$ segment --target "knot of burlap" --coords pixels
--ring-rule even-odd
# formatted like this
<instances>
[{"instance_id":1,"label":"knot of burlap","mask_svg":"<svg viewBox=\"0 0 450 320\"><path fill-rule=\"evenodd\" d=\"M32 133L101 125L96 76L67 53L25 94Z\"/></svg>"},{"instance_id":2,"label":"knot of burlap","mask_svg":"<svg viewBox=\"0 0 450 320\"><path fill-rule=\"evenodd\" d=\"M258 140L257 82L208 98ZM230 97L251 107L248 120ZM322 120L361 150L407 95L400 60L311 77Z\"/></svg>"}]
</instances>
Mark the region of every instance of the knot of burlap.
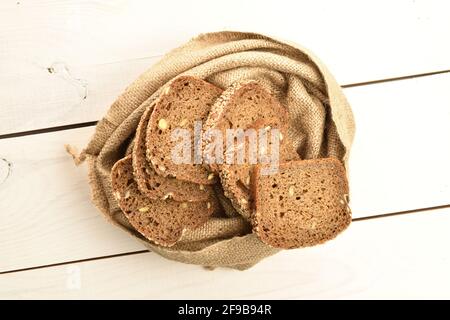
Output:
<instances>
[{"instance_id":1,"label":"knot of burlap","mask_svg":"<svg viewBox=\"0 0 450 320\"><path fill-rule=\"evenodd\" d=\"M240 80L255 79L272 91L289 111L290 121L290 134L302 158L336 157L346 163L354 132L353 115L340 87L325 66L309 51L297 45L279 41L259 34L235 32L221 32L200 35L182 46L168 53L126 89L112 105L104 118L99 121L94 135L85 150L77 157L77 161L89 160L89 175L94 204L113 222L140 240L151 250L167 258L182 262L212 267L229 267L239 269L249 268L262 259L279 251L262 243L252 232L249 223L241 217L212 218L203 226L195 230L185 232L180 242L169 248L159 247L144 238L132 228L119 208L112 194L110 174L113 164L123 157L146 107L158 97L160 88L172 79L182 74L199 77L223 89Z\"/></svg>"}]
</instances>

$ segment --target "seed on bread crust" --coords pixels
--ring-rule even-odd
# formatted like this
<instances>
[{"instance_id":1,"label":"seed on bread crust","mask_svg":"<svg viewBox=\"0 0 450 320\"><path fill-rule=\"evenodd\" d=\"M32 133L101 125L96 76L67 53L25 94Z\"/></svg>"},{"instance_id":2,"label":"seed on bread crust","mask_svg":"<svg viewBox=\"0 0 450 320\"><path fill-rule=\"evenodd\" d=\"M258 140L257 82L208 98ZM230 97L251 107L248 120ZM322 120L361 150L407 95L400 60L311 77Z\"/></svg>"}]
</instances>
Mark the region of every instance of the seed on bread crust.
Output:
<instances>
[{"instance_id":1,"label":"seed on bread crust","mask_svg":"<svg viewBox=\"0 0 450 320\"><path fill-rule=\"evenodd\" d=\"M164 130L168 128L168 124L166 120L164 119L160 119L158 122L158 127L162 130Z\"/></svg>"},{"instance_id":2,"label":"seed on bread crust","mask_svg":"<svg viewBox=\"0 0 450 320\"><path fill-rule=\"evenodd\" d=\"M294 186L290 186L288 191L290 196L293 196L294 195L295 187Z\"/></svg>"},{"instance_id":3,"label":"seed on bread crust","mask_svg":"<svg viewBox=\"0 0 450 320\"><path fill-rule=\"evenodd\" d=\"M171 198L172 199L173 198L173 194L174 193L170 192L166 194L165 194L162 199L165 200Z\"/></svg>"},{"instance_id":4,"label":"seed on bread crust","mask_svg":"<svg viewBox=\"0 0 450 320\"><path fill-rule=\"evenodd\" d=\"M139 190L143 194L151 199L156 200L166 199L169 197L176 201L203 202L208 200L215 193L211 186L207 186L203 190L199 190L197 184L191 182L179 180L169 176L167 177L160 175L154 170L156 161L148 162L146 155L146 150L148 150L146 139L148 125L150 117L153 111L153 103L145 111L141 118L136 132L132 154L132 158L133 174Z\"/></svg>"},{"instance_id":5,"label":"seed on bread crust","mask_svg":"<svg viewBox=\"0 0 450 320\"><path fill-rule=\"evenodd\" d=\"M165 95L169 94L170 90L170 86L166 86L163 91L164 96Z\"/></svg>"},{"instance_id":6,"label":"seed on bread crust","mask_svg":"<svg viewBox=\"0 0 450 320\"><path fill-rule=\"evenodd\" d=\"M180 123L179 125L181 126L179 127L183 127L187 125L188 121L185 117Z\"/></svg>"}]
</instances>

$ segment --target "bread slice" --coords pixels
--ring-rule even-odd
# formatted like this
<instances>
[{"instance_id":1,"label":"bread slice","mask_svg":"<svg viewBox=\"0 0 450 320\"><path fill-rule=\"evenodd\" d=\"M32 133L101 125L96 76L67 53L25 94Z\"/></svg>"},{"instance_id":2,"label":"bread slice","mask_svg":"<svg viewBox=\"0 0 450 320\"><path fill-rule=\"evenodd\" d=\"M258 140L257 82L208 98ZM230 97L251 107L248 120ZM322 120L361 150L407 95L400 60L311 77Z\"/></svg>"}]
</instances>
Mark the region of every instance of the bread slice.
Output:
<instances>
[{"instance_id":1,"label":"bread slice","mask_svg":"<svg viewBox=\"0 0 450 320\"><path fill-rule=\"evenodd\" d=\"M289 249L316 245L334 238L351 223L351 213L347 202L349 189L345 169L339 160L332 158L293 161L281 164L278 173L271 175L260 175L260 165L254 168L254 185L252 186L255 208L252 220L254 231L263 242L273 247Z\"/></svg>"},{"instance_id":2,"label":"bread slice","mask_svg":"<svg viewBox=\"0 0 450 320\"><path fill-rule=\"evenodd\" d=\"M205 202L177 202L171 199L163 200L151 200L140 192L134 179L131 156L128 156L117 162L113 167L111 173L112 185L115 196L121 209L133 227L145 237L157 244L163 246L172 246L179 240L183 233L183 229L194 229L204 224L213 213L219 209L219 205L217 199L213 198Z\"/></svg>"},{"instance_id":3,"label":"bread slice","mask_svg":"<svg viewBox=\"0 0 450 320\"><path fill-rule=\"evenodd\" d=\"M196 159L194 151L194 127L195 121L206 121L212 105L223 90L203 80L188 76L180 76L167 85L155 105L153 113L151 114L147 133L147 157L158 175L175 177L181 180L192 182L199 184L213 184L217 182L217 177L209 172L202 164L202 154L201 149L202 145L199 142L197 145L200 150L200 158ZM176 128L183 129L187 129L191 136L191 162L178 164L172 160L172 151L181 141L172 141L172 133Z\"/></svg>"},{"instance_id":4,"label":"bread slice","mask_svg":"<svg viewBox=\"0 0 450 320\"><path fill-rule=\"evenodd\" d=\"M288 112L267 89L253 80L249 80L241 82L236 82L226 89L213 105L210 113L204 126L204 131L213 130L218 130L222 132L223 137L226 137L226 129L246 129L258 122L261 123L266 120L270 120L279 119L279 123L283 123L283 126L288 123ZM213 138L204 140L204 147L206 156L212 157L214 150L211 149ZM207 165L211 171L219 172L221 165L214 162ZM226 149L224 138L224 150Z\"/></svg>"},{"instance_id":5,"label":"bread slice","mask_svg":"<svg viewBox=\"0 0 450 320\"><path fill-rule=\"evenodd\" d=\"M126 148L125 155L130 155L132 153L134 146L135 141L135 137L133 137Z\"/></svg>"},{"instance_id":6,"label":"bread slice","mask_svg":"<svg viewBox=\"0 0 450 320\"><path fill-rule=\"evenodd\" d=\"M280 133L279 156L279 162L300 159L287 132L288 112L271 93L255 81L248 81L234 84L224 92L214 105L209 116L204 129L209 130L213 129L221 131L225 138L227 129L254 129L259 136L259 129L268 131L268 139L270 135L269 129L278 129ZM235 160L235 164L222 164L214 163L208 164L209 169L219 174L225 194L231 201L240 214L247 218L251 215L252 200L250 191L251 179L251 173L254 162L249 160L248 153L248 145L246 140L244 162L240 164ZM205 141L204 148L207 156L215 152L208 147L213 145L211 139ZM268 150L272 149L270 142L266 147ZM222 149L226 150L226 141ZM258 145L258 151L262 147Z\"/></svg>"},{"instance_id":7,"label":"bread slice","mask_svg":"<svg viewBox=\"0 0 450 320\"><path fill-rule=\"evenodd\" d=\"M146 134L149 121L154 105L150 105L142 116L136 132L135 142L132 155L134 175L136 181L139 189L143 194L152 199L166 199L170 198L176 201L186 201L190 202L197 201L205 201L213 195L214 191L210 185L201 185L181 180L168 176L165 177L157 174L146 158Z\"/></svg>"}]
</instances>

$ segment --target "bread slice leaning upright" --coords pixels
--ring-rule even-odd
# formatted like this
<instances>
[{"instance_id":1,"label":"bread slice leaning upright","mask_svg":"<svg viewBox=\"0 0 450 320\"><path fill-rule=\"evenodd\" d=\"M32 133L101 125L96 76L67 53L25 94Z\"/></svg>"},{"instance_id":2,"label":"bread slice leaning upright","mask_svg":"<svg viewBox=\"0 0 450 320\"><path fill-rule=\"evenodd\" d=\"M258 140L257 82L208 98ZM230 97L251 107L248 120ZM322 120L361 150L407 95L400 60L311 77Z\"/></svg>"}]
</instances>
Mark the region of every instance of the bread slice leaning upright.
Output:
<instances>
[{"instance_id":1,"label":"bread slice leaning upright","mask_svg":"<svg viewBox=\"0 0 450 320\"><path fill-rule=\"evenodd\" d=\"M256 167L254 173L254 182L253 189L255 209L252 218L254 231L263 242L273 247L289 249L311 246L322 243L335 237L341 232L348 227L351 221L351 212L348 206L348 184L345 169L339 160L332 158L317 159L294 161L280 164L279 172L271 175L261 175L260 168Z\"/></svg>"},{"instance_id":2,"label":"bread slice leaning upright","mask_svg":"<svg viewBox=\"0 0 450 320\"><path fill-rule=\"evenodd\" d=\"M131 156L127 156L115 163L112 169L111 176L114 195L121 209L133 227L146 238L161 246L172 246L180 239L185 229L194 229L204 224L213 213L220 209L217 199L212 198L208 201L202 202L177 202L171 199L161 200L153 200L147 197L140 192L134 179Z\"/></svg>"},{"instance_id":3,"label":"bread slice leaning upright","mask_svg":"<svg viewBox=\"0 0 450 320\"><path fill-rule=\"evenodd\" d=\"M212 105L221 93L221 89L201 79L189 76L180 76L166 86L155 105L149 121L147 133L147 158L151 163L158 175L175 177L181 180L202 184L213 184L217 182L215 175L210 173L203 165L201 146L201 137L201 129L208 116ZM189 144L187 153L184 148L183 136ZM196 133L195 126L196 122L200 127L200 132ZM173 158L174 153L179 159ZM178 138L177 133L182 134Z\"/></svg>"},{"instance_id":4,"label":"bread slice leaning upright","mask_svg":"<svg viewBox=\"0 0 450 320\"><path fill-rule=\"evenodd\" d=\"M155 200L160 199L173 199L176 201L186 201L190 202L197 201L207 201L214 193L213 187L207 185L197 184L190 182L181 180L168 176L158 175L149 162L146 157L147 141L146 135L150 117L154 107L153 103L146 110L142 116L136 132L135 142L133 148L132 156L133 164L134 176L140 191L148 197ZM149 141L150 145L154 141Z\"/></svg>"}]
</instances>

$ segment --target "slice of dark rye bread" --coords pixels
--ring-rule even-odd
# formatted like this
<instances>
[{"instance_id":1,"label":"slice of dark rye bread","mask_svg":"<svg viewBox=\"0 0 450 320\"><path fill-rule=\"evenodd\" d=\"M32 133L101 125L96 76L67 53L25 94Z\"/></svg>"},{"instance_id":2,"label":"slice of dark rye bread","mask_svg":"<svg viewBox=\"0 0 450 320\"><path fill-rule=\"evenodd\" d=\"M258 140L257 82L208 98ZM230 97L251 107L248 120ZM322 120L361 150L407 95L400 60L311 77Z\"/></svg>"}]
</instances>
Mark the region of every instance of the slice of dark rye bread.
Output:
<instances>
[{"instance_id":1,"label":"slice of dark rye bread","mask_svg":"<svg viewBox=\"0 0 450 320\"><path fill-rule=\"evenodd\" d=\"M255 206L252 221L254 231L263 242L273 247L282 248L297 248L316 245L334 238L351 223L351 213L347 202L349 189L345 169L339 160L332 158L319 159L293 161L281 164L278 173L271 175L260 175L260 165L254 168L254 183L252 188Z\"/></svg>"},{"instance_id":2,"label":"slice of dark rye bread","mask_svg":"<svg viewBox=\"0 0 450 320\"><path fill-rule=\"evenodd\" d=\"M154 110L150 117L149 125L147 131L147 158L151 163L157 174L164 176L171 176L181 180L202 184L213 184L217 182L217 177L206 169L201 163L195 163L194 154L194 125L195 121L206 121L212 105L222 92L221 89L203 80L189 76L181 76L175 79L164 88L162 93L155 105ZM191 138L191 157L192 163L186 164L176 164L172 159L172 152L179 141L173 141L171 134L177 128L190 130ZM199 148L203 147L199 144Z\"/></svg>"},{"instance_id":3,"label":"slice of dark rye bread","mask_svg":"<svg viewBox=\"0 0 450 320\"><path fill-rule=\"evenodd\" d=\"M201 202L177 202L171 199L163 200L151 200L140 192L134 179L131 155L119 160L113 167L111 174L112 184L114 195L118 202L119 206L133 227L145 237L157 244L163 246L172 246L179 240L185 229L194 229L204 224L208 219L212 215L220 208L217 200L214 196L209 201Z\"/></svg>"},{"instance_id":4,"label":"slice of dark rye bread","mask_svg":"<svg viewBox=\"0 0 450 320\"><path fill-rule=\"evenodd\" d=\"M213 106L205 126L205 131L211 129L220 130L225 138L227 129L255 129L259 137L259 129L267 130L278 129L280 134L279 161L295 160L300 158L287 134L288 112L271 93L255 81L246 81L244 82L236 83L226 90ZM244 164L221 164L213 163L208 165L211 170L219 174L225 194L231 201L240 214L247 218L251 216L252 200L250 191L252 163L248 159L248 145L246 145ZM207 155L215 151L208 148L213 139L205 141L204 148ZM266 148L271 149L270 142ZM270 132L266 138L270 139ZM226 149L225 142L222 149ZM258 150L262 147L258 144Z\"/></svg>"},{"instance_id":5,"label":"slice of dark rye bread","mask_svg":"<svg viewBox=\"0 0 450 320\"><path fill-rule=\"evenodd\" d=\"M165 177L157 174L146 158L146 134L150 116L153 110L154 105L150 105L146 110L142 116L136 132L135 142L132 155L134 175L136 181L139 189L143 194L152 199L166 199L171 198L177 201L205 201L213 195L214 191L210 185L197 184L181 180L168 176ZM152 140L147 143L152 143Z\"/></svg>"}]
</instances>

